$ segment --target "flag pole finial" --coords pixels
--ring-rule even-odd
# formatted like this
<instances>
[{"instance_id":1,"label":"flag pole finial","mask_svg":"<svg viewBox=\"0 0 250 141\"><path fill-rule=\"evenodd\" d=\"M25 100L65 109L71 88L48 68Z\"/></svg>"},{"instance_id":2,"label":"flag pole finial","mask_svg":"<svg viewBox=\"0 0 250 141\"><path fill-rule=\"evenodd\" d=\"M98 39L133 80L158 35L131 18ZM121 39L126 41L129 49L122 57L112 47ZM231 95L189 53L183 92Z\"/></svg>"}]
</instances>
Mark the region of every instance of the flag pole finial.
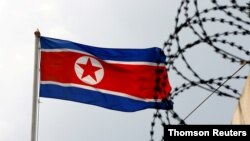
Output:
<instances>
[{"instance_id":1,"label":"flag pole finial","mask_svg":"<svg viewBox=\"0 0 250 141\"><path fill-rule=\"evenodd\" d=\"M36 37L40 38L41 35L39 29L37 29L34 33Z\"/></svg>"}]
</instances>

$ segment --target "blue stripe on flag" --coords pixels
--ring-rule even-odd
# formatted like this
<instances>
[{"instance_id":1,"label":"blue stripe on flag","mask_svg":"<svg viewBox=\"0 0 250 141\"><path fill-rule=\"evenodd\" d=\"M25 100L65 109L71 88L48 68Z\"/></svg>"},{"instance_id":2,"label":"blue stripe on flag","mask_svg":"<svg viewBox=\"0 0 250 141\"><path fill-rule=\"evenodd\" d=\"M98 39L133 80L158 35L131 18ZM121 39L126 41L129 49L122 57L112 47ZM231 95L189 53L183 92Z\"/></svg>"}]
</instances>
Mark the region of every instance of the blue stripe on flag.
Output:
<instances>
[{"instance_id":1,"label":"blue stripe on flag","mask_svg":"<svg viewBox=\"0 0 250 141\"><path fill-rule=\"evenodd\" d=\"M41 97L54 98L58 99L67 100L83 103L94 105L102 107L109 109L121 111L126 112L132 112L149 108L155 108L157 103L157 107L161 109L172 108L172 103L163 102L159 103L153 102L148 102L140 101L123 97L111 95L95 91L88 90L74 87L65 87L53 84L41 84L40 87L40 95Z\"/></svg>"},{"instance_id":2,"label":"blue stripe on flag","mask_svg":"<svg viewBox=\"0 0 250 141\"><path fill-rule=\"evenodd\" d=\"M136 62L134 61L148 62L157 63L157 62L161 63L165 63L166 57L162 52L160 48L155 47L143 49L122 49L106 48L102 48L85 45L64 40L57 39L45 37L41 37L40 40L42 50L43 49L70 49L74 50L87 52L103 60L123 61L131 61Z\"/></svg>"}]
</instances>

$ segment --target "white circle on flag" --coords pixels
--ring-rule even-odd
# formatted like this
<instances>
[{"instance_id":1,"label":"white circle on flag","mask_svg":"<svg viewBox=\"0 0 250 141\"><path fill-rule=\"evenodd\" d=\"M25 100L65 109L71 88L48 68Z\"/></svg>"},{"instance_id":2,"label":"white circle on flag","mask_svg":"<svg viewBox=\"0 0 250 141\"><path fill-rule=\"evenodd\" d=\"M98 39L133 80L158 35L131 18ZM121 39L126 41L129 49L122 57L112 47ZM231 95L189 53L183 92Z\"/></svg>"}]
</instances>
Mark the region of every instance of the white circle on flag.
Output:
<instances>
[{"instance_id":1,"label":"white circle on flag","mask_svg":"<svg viewBox=\"0 0 250 141\"><path fill-rule=\"evenodd\" d=\"M103 78L104 74L104 70L103 67L99 61L92 57L86 56L84 56L77 59L74 66L75 72L78 78L85 83L91 85L95 85L99 83Z\"/></svg>"}]
</instances>

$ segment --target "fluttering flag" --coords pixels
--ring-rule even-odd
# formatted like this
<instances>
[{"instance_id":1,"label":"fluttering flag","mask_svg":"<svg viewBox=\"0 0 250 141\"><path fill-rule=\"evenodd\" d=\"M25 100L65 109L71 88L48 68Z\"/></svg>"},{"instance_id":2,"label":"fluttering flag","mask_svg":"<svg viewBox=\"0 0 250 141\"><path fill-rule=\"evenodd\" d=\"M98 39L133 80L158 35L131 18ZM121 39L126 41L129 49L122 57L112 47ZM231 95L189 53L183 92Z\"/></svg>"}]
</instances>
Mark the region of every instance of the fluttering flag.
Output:
<instances>
[{"instance_id":1,"label":"fluttering flag","mask_svg":"<svg viewBox=\"0 0 250 141\"><path fill-rule=\"evenodd\" d=\"M45 37L40 37L41 52L40 71L40 97L52 98L72 101L94 105L118 111L131 112L151 108L157 108L161 109L172 108L172 102L166 102L166 98L171 90L166 69L164 63L167 57L162 53L161 49L156 47L143 49L118 49L102 48L79 44L69 41Z\"/></svg>"},{"instance_id":2,"label":"fluttering flag","mask_svg":"<svg viewBox=\"0 0 250 141\"><path fill-rule=\"evenodd\" d=\"M246 83L240 98L236 109L233 115L232 125L233 124L248 124L249 126L250 122L250 73L247 79Z\"/></svg>"}]
</instances>

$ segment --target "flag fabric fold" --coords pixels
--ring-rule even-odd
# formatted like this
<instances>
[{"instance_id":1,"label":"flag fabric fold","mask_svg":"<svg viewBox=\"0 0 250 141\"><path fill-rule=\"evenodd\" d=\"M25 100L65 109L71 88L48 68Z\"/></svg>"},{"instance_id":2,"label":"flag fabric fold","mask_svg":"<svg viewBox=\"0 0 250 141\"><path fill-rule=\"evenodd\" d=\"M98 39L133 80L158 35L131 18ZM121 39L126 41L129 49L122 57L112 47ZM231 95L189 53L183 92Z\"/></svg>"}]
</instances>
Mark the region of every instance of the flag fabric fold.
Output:
<instances>
[{"instance_id":1,"label":"flag fabric fold","mask_svg":"<svg viewBox=\"0 0 250 141\"><path fill-rule=\"evenodd\" d=\"M54 98L59 99L72 101L94 105L118 111L131 112L141 110L148 108L159 108L161 109L172 108L172 103L170 102L163 101L168 95L171 90L166 69L164 64L166 57L161 51L161 49L156 47L143 49L116 49L95 47L76 43L69 41L45 37L40 38L41 51L40 72L41 76L40 85L40 97Z\"/></svg>"},{"instance_id":2,"label":"flag fabric fold","mask_svg":"<svg viewBox=\"0 0 250 141\"><path fill-rule=\"evenodd\" d=\"M250 74L249 74L245 84L245 86L243 90L237 106L235 111L233 115L232 124L248 124L249 126L250 122Z\"/></svg>"}]
</instances>

